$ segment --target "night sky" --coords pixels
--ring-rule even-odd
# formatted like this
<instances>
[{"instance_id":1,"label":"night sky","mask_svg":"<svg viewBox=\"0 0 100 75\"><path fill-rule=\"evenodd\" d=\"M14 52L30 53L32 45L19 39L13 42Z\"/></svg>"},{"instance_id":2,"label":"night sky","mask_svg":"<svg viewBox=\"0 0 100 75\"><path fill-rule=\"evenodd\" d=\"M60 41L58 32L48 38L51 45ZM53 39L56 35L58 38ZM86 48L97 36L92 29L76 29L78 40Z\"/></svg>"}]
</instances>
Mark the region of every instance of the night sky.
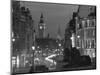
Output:
<instances>
[{"instance_id":1,"label":"night sky","mask_svg":"<svg viewBox=\"0 0 100 75\"><path fill-rule=\"evenodd\" d=\"M50 36L51 37L56 38L57 36L57 34L59 26L60 26L61 30L61 35L63 39L64 36L66 25L68 25L69 20L72 18L73 10L74 12L77 11L78 7L77 5L62 4L58 4L48 3L32 2L21 2L21 6L26 6L24 7L29 8L30 11L33 19L35 21L34 25L35 25L37 31L37 28L40 18L41 13L43 13L44 17L44 20L47 27L46 32L47 35L49 32Z\"/></svg>"}]
</instances>

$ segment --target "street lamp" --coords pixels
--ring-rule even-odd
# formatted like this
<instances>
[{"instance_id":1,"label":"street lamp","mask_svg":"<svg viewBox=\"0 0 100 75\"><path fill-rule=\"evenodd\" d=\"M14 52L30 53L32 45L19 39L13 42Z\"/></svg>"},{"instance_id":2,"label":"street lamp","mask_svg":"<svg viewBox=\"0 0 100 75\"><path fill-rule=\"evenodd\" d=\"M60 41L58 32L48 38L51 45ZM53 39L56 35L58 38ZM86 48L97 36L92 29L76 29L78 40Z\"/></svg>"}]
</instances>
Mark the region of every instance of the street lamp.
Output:
<instances>
[{"instance_id":1,"label":"street lamp","mask_svg":"<svg viewBox=\"0 0 100 75\"><path fill-rule=\"evenodd\" d=\"M78 38L80 38L79 34L77 37Z\"/></svg>"},{"instance_id":2,"label":"street lamp","mask_svg":"<svg viewBox=\"0 0 100 75\"><path fill-rule=\"evenodd\" d=\"M35 50L35 46L32 46L32 50L34 51Z\"/></svg>"},{"instance_id":3,"label":"street lamp","mask_svg":"<svg viewBox=\"0 0 100 75\"><path fill-rule=\"evenodd\" d=\"M13 38L12 41L15 42L15 38Z\"/></svg>"},{"instance_id":4,"label":"street lamp","mask_svg":"<svg viewBox=\"0 0 100 75\"><path fill-rule=\"evenodd\" d=\"M31 69L31 72L34 72L34 58L35 46L32 46L33 54L32 65L33 65Z\"/></svg>"},{"instance_id":5,"label":"street lamp","mask_svg":"<svg viewBox=\"0 0 100 75\"><path fill-rule=\"evenodd\" d=\"M32 61L31 72L34 72L35 68L34 70L34 53L36 48L35 45L35 39L36 41L35 36L35 30L33 30L34 35L32 36L34 37L33 40L33 44L32 48L33 56Z\"/></svg>"},{"instance_id":6,"label":"street lamp","mask_svg":"<svg viewBox=\"0 0 100 75\"><path fill-rule=\"evenodd\" d=\"M58 45L61 46L60 42Z\"/></svg>"}]
</instances>

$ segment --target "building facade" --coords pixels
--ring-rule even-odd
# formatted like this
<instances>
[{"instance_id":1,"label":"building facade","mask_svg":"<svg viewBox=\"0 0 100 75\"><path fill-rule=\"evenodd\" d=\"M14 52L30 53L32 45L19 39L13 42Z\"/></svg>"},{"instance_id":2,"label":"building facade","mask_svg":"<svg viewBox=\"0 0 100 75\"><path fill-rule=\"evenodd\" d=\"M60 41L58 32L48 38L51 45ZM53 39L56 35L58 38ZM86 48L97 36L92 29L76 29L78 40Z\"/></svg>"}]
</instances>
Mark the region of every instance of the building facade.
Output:
<instances>
[{"instance_id":1,"label":"building facade","mask_svg":"<svg viewBox=\"0 0 100 75\"><path fill-rule=\"evenodd\" d=\"M96 17L93 15L91 15L85 18L80 18L76 17L76 46L80 51L81 55L88 55L92 58L91 59L96 57Z\"/></svg>"},{"instance_id":2,"label":"building facade","mask_svg":"<svg viewBox=\"0 0 100 75\"><path fill-rule=\"evenodd\" d=\"M33 22L34 24L34 22L31 16L30 11L29 9L25 7L21 7L20 5L20 1L12 1L12 37L11 35L12 43L12 51L11 49L12 53L12 59L13 57L14 59L14 62L13 59L12 60L14 63L11 64L14 64L16 72L19 72L19 70L17 69L22 68L29 67L28 61L29 63L30 61L29 59L32 52L32 48L33 40L34 37L33 36L34 32L33 34L34 26Z\"/></svg>"}]
</instances>

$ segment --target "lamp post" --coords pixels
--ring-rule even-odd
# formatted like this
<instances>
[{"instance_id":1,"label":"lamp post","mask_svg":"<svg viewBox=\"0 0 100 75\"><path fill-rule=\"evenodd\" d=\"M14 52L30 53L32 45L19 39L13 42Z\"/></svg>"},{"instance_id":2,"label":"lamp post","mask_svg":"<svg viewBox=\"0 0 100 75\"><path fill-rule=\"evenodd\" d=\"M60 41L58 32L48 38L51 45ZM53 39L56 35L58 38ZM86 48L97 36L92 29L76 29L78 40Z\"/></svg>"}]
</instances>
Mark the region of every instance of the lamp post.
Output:
<instances>
[{"instance_id":1,"label":"lamp post","mask_svg":"<svg viewBox=\"0 0 100 75\"><path fill-rule=\"evenodd\" d=\"M35 46L32 46L33 53L32 64L32 69L31 67L33 73L34 71L34 56Z\"/></svg>"},{"instance_id":2,"label":"lamp post","mask_svg":"<svg viewBox=\"0 0 100 75\"><path fill-rule=\"evenodd\" d=\"M35 46L35 29L34 31L33 40L33 44L32 48L33 56L32 65L31 72L34 72L34 58Z\"/></svg>"}]
</instances>

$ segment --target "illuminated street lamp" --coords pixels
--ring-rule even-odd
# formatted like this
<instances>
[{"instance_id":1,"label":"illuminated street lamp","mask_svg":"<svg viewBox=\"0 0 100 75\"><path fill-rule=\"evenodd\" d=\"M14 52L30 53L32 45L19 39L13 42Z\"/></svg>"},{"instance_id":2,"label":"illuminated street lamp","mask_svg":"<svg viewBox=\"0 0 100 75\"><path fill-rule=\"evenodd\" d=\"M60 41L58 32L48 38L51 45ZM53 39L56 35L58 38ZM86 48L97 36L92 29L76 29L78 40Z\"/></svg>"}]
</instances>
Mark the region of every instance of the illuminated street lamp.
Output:
<instances>
[{"instance_id":1,"label":"illuminated street lamp","mask_svg":"<svg viewBox=\"0 0 100 75\"><path fill-rule=\"evenodd\" d=\"M35 30L33 30L34 36L33 34L34 39L33 40L33 44L32 49L33 55L30 56L33 56L32 61L31 71L34 72L35 68L34 67L34 53L36 48L35 45L35 39L36 41L35 34Z\"/></svg>"},{"instance_id":2,"label":"illuminated street lamp","mask_svg":"<svg viewBox=\"0 0 100 75\"><path fill-rule=\"evenodd\" d=\"M61 46L60 42L58 45Z\"/></svg>"},{"instance_id":3,"label":"illuminated street lamp","mask_svg":"<svg viewBox=\"0 0 100 75\"><path fill-rule=\"evenodd\" d=\"M32 46L33 53L32 57L33 56L32 62L31 71L34 72L34 56L35 46Z\"/></svg>"},{"instance_id":4,"label":"illuminated street lamp","mask_svg":"<svg viewBox=\"0 0 100 75\"><path fill-rule=\"evenodd\" d=\"M71 37L70 37L72 45L72 47L75 47L75 36L73 32ZM77 38L80 38L80 36L77 36Z\"/></svg>"},{"instance_id":5,"label":"illuminated street lamp","mask_svg":"<svg viewBox=\"0 0 100 75\"><path fill-rule=\"evenodd\" d=\"M14 42L15 40L13 37L12 41Z\"/></svg>"},{"instance_id":6,"label":"illuminated street lamp","mask_svg":"<svg viewBox=\"0 0 100 75\"><path fill-rule=\"evenodd\" d=\"M80 38L79 34L77 37L78 38Z\"/></svg>"},{"instance_id":7,"label":"illuminated street lamp","mask_svg":"<svg viewBox=\"0 0 100 75\"><path fill-rule=\"evenodd\" d=\"M32 46L32 50L34 51L35 50L35 46Z\"/></svg>"}]
</instances>

